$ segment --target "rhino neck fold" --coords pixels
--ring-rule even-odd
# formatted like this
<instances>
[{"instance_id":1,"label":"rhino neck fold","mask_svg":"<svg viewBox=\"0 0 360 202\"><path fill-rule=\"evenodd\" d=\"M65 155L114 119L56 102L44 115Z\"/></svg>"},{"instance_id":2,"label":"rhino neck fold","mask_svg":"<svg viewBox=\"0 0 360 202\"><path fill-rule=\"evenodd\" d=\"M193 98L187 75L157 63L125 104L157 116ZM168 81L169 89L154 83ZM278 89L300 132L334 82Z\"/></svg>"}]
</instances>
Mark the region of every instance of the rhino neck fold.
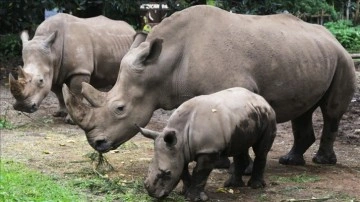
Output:
<instances>
[{"instance_id":1,"label":"rhino neck fold","mask_svg":"<svg viewBox=\"0 0 360 202\"><path fill-rule=\"evenodd\" d=\"M191 143L190 145L191 137L191 128L189 124L188 123L184 129L185 134L183 134L183 146L184 158L185 164L186 164L194 160L194 156L191 151Z\"/></svg>"},{"instance_id":2,"label":"rhino neck fold","mask_svg":"<svg viewBox=\"0 0 360 202\"><path fill-rule=\"evenodd\" d=\"M64 81L65 77L65 75L61 75L60 72L63 72L61 69L63 65L64 45L64 33L60 32L59 35L60 35L53 45L53 47L51 50L51 51L53 58L52 60L53 64L53 84L60 85L62 85Z\"/></svg>"}]
</instances>

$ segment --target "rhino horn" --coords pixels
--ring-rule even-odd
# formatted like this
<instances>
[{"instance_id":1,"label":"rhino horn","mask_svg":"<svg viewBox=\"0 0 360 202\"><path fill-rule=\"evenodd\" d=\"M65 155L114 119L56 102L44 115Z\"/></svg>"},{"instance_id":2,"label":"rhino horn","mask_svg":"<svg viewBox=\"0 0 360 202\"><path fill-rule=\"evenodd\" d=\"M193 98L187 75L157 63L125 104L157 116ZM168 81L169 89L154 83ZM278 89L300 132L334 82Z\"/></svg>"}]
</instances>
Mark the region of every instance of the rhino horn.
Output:
<instances>
[{"instance_id":1,"label":"rhino horn","mask_svg":"<svg viewBox=\"0 0 360 202\"><path fill-rule=\"evenodd\" d=\"M84 128L82 129L89 128L90 121L91 116L92 118L93 109L82 102L82 99L70 91L66 84L64 84L62 90L65 104L69 113L74 122L82 128Z\"/></svg>"},{"instance_id":2,"label":"rhino horn","mask_svg":"<svg viewBox=\"0 0 360 202\"><path fill-rule=\"evenodd\" d=\"M24 87L19 81L15 79L11 73L9 75L9 81L10 89L11 93L15 96L13 97L20 97L22 96L22 92L24 88Z\"/></svg>"},{"instance_id":3,"label":"rhino horn","mask_svg":"<svg viewBox=\"0 0 360 202\"><path fill-rule=\"evenodd\" d=\"M160 134L159 132L150 130L148 129L142 128L140 127L136 124L134 125L138 128L140 133L144 136L151 139L155 140Z\"/></svg>"},{"instance_id":4,"label":"rhino horn","mask_svg":"<svg viewBox=\"0 0 360 202\"><path fill-rule=\"evenodd\" d=\"M18 66L17 73L18 71L18 78L26 79L26 78L28 75L23 69L21 66Z\"/></svg>"},{"instance_id":5,"label":"rhino horn","mask_svg":"<svg viewBox=\"0 0 360 202\"><path fill-rule=\"evenodd\" d=\"M23 46L28 42L29 38L28 32L29 31L25 30L23 32L22 30L20 37L22 41Z\"/></svg>"},{"instance_id":6,"label":"rhino horn","mask_svg":"<svg viewBox=\"0 0 360 202\"><path fill-rule=\"evenodd\" d=\"M106 95L106 93L104 92L99 91L89 84L85 82L83 82L82 85L82 89L81 93L90 104L94 107L101 107L105 101Z\"/></svg>"}]
</instances>

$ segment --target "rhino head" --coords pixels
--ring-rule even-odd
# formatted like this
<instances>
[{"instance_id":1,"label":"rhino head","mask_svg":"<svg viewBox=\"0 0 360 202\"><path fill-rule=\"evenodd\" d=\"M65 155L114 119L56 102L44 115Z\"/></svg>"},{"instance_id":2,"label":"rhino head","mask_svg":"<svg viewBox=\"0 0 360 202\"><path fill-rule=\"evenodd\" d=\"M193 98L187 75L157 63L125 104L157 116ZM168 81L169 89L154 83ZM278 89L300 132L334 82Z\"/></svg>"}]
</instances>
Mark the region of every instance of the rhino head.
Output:
<instances>
[{"instance_id":1,"label":"rhino head","mask_svg":"<svg viewBox=\"0 0 360 202\"><path fill-rule=\"evenodd\" d=\"M134 41L129 51L124 57L121 62L119 74L116 82L112 89L108 92L100 92L87 83L82 83L82 89L81 93L90 105L87 105L79 100L70 92L68 87L64 84L63 91L64 100L69 114L75 123L85 131L89 144L96 150L103 153L116 148L134 136L139 130L133 125L136 123L143 127L148 123L154 110L158 108L158 98L163 90L158 88L165 79L154 78L150 76L151 72L147 67L156 64L158 53L161 49L161 41L157 40L150 43L146 42L140 43L144 40L144 36L137 36Z\"/></svg>"},{"instance_id":2,"label":"rhino head","mask_svg":"<svg viewBox=\"0 0 360 202\"><path fill-rule=\"evenodd\" d=\"M150 196L157 198L162 198L167 196L176 186L180 180L181 175L184 168L185 162L183 147L183 139L179 136L177 131L173 129L165 128L163 132L160 133L147 129L140 128L140 132L146 137L153 139L155 142L154 150L155 150L154 158L153 158L148 171L148 175L144 183L147 190Z\"/></svg>"},{"instance_id":3,"label":"rhino head","mask_svg":"<svg viewBox=\"0 0 360 202\"><path fill-rule=\"evenodd\" d=\"M10 90L16 101L16 102L13 106L15 110L31 113L36 111L43 100L51 90L53 75L53 59L54 55L51 54L51 50L50 48L56 37L56 32L46 37L39 39L28 40L29 38L28 34L25 30L21 35L22 44L23 46L22 55L24 64L24 68L18 67L18 76L16 80L10 72L9 78Z\"/></svg>"}]
</instances>

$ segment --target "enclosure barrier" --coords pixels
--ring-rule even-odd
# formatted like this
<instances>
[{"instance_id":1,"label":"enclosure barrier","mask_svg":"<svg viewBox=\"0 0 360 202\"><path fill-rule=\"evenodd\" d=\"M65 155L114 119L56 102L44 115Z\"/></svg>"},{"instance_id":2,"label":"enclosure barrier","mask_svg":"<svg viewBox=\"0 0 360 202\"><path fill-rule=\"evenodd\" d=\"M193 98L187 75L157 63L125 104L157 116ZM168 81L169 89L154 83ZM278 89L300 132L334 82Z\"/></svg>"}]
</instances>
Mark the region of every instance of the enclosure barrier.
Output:
<instances>
[{"instance_id":1,"label":"enclosure barrier","mask_svg":"<svg viewBox=\"0 0 360 202\"><path fill-rule=\"evenodd\" d=\"M354 64L357 71L360 71L360 53L354 53L356 54L351 54L352 59L354 60Z\"/></svg>"}]
</instances>

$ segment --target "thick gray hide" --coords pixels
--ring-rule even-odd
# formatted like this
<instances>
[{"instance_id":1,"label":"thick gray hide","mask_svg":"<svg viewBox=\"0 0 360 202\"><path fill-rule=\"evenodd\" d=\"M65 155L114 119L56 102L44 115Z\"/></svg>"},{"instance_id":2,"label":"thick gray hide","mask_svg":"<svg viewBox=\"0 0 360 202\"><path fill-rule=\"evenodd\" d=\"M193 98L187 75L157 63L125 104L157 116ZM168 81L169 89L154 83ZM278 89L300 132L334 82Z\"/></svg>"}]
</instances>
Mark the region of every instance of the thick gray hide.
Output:
<instances>
[{"instance_id":1,"label":"thick gray hide","mask_svg":"<svg viewBox=\"0 0 360 202\"><path fill-rule=\"evenodd\" d=\"M195 6L176 13L165 19L151 31L144 42L132 45L132 49L125 55L121 63L121 69L116 84L105 96L101 96L88 85L83 84L83 93L87 99L103 105L87 109L89 113L76 113L82 103L72 104L72 96L67 96L69 110L75 120L86 132L88 141L92 147L101 152L106 152L117 147L134 136L138 131L134 124L145 126L149 121L154 110L158 108L173 109L194 96L212 93L232 87L243 87L264 97L274 109L279 123L291 120L294 132L294 146L288 154L280 159L281 164L305 165L303 154L315 140L311 117L313 112L317 107L321 107L324 119L324 125L319 150L313 159L316 163L335 164L337 160L332 146L338 131L339 121L347 109L355 90L355 71L353 62L350 56L337 40L324 27L307 23L291 15L285 14L262 16L233 14L212 6Z\"/></svg>"},{"instance_id":2,"label":"thick gray hide","mask_svg":"<svg viewBox=\"0 0 360 202\"><path fill-rule=\"evenodd\" d=\"M252 146L256 156L254 162L253 170L249 185L255 188L264 186L263 174L266 162L266 158L275 137L276 129L276 120L275 113L271 107L262 97L251 92L243 88L232 88L209 95L198 96L182 104L171 116L166 127L163 131L155 140L155 155L149 169L148 175L145 182L145 186L151 196L158 198L168 195L178 182L181 176L184 182L184 189L186 197L192 200L200 199L203 200L207 199L204 189L206 182L208 176L214 166L214 163L221 155L234 156L235 171L225 185L234 187L235 186L244 186L241 176L248 163L248 149ZM193 160L198 161L191 177L188 173L187 164Z\"/></svg>"},{"instance_id":3,"label":"thick gray hide","mask_svg":"<svg viewBox=\"0 0 360 202\"><path fill-rule=\"evenodd\" d=\"M22 54L24 65L22 72L17 80L10 76L11 91L16 99L14 108L21 111L29 112L33 112L37 110L43 100L51 90L55 92L60 102L60 110L54 116L62 116L66 115L66 111L61 90L62 85L66 83L70 86L70 90L80 95L81 90L81 82L89 82L96 87L105 87L114 84L116 80L122 58L127 52L133 40L135 33L134 29L130 25L125 22L112 20L102 16L84 19L79 18L66 14L58 14L42 22L37 29L32 40L28 40L27 32L23 32L21 36L23 44L23 49Z\"/></svg>"}]
</instances>

